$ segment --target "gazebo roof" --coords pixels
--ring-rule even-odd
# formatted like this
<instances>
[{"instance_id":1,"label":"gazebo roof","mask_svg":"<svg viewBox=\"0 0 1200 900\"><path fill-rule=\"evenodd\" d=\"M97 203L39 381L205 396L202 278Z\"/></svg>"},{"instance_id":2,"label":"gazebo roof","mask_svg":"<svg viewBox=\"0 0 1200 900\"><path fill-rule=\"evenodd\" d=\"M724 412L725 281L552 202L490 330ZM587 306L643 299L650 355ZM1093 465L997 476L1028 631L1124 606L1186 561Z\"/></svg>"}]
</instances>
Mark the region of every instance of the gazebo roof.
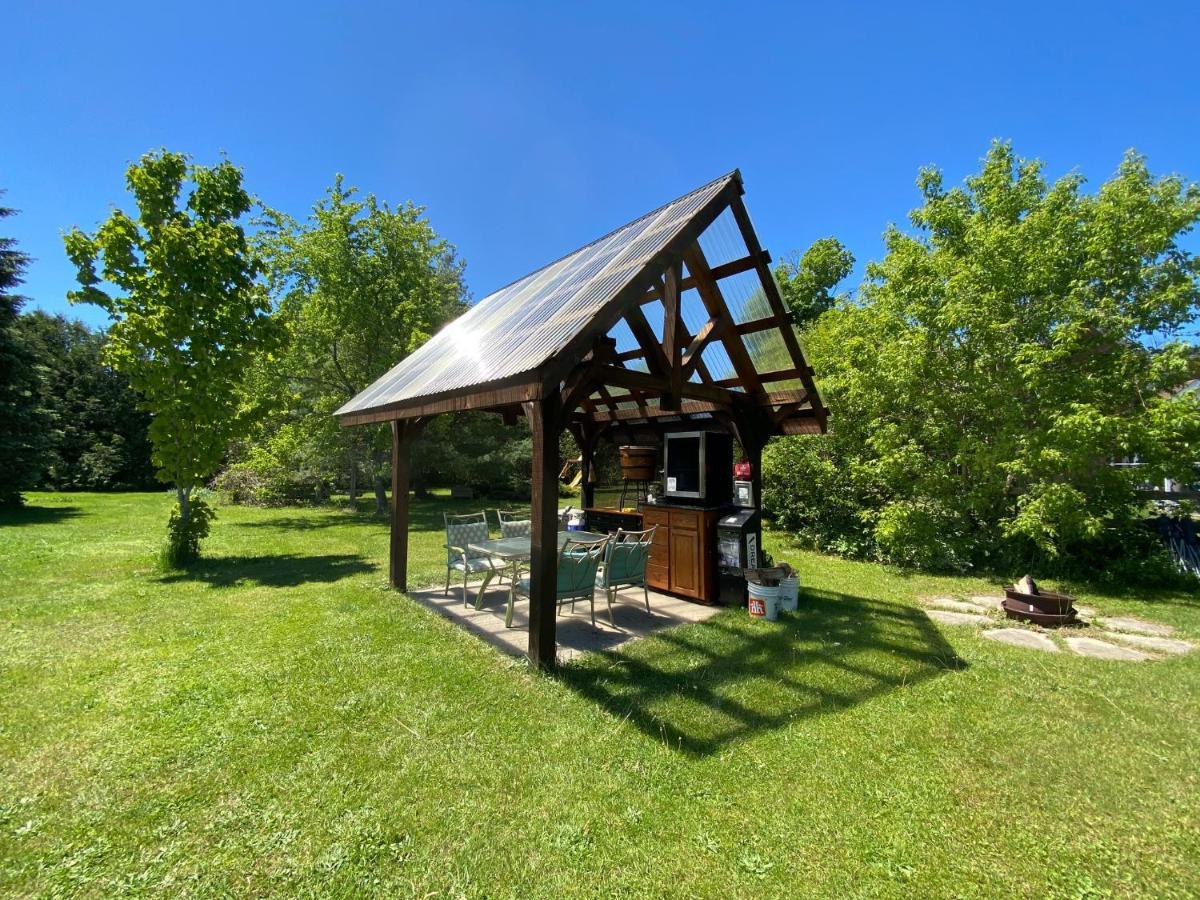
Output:
<instances>
[{"instance_id":1,"label":"gazebo roof","mask_svg":"<svg viewBox=\"0 0 1200 900\"><path fill-rule=\"evenodd\" d=\"M826 415L769 268L769 258L759 245L742 202L742 179L736 170L690 192L485 297L336 412L343 425L413 418L459 409L503 409L560 392L569 414L583 420L629 424L666 417L685 419L748 406L767 417L776 433L823 432Z\"/></svg>"}]
</instances>

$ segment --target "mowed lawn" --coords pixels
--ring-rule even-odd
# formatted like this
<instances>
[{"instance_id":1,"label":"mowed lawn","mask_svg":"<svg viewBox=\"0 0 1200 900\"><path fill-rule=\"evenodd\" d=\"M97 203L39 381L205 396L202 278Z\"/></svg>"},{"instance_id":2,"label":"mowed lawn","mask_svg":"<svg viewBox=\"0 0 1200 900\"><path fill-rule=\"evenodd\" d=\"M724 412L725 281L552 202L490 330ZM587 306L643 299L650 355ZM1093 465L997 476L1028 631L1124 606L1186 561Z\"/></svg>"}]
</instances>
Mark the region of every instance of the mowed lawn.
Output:
<instances>
[{"instance_id":1,"label":"mowed lawn","mask_svg":"<svg viewBox=\"0 0 1200 900\"><path fill-rule=\"evenodd\" d=\"M539 676L386 587L386 525L336 509L221 509L204 561L185 573L162 574L154 562L170 503L167 495L34 495L27 510L0 518L0 894L346 894L506 896L1184 896L1200 894L1200 653L1137 665L1037 653L982 640L974 629L933 626L915 603L921 595L993 589L982 580L918 578L771 545L801 569L801 610L776 623L752 622L739 610L570 666L557 677ZM1184 637L1200 638L1200 600L1186 593L1133 593L1121 597L1082 592L1089 605L1172 623ZM441 512L473 505L434 499L414 506L413 585L441 582Z\"/></svg>"}]
</instances>

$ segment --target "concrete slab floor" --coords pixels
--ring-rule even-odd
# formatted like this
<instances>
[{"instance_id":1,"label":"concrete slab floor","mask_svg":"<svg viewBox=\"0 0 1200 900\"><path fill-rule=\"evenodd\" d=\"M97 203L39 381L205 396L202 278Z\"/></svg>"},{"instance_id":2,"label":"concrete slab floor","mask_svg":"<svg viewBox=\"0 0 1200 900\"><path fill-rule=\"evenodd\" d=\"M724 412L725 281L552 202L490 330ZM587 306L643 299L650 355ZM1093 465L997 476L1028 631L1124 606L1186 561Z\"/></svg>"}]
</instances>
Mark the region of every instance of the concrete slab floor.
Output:
<instances>
[{"instance_id":1,"label":"concrete slab floor","mask_svg":"<svg viewBox=\"0 0 1200 900\"><path fill-rule=\"evenodd\" d=\"M625 643L678 625L706 620L719 612L721 607L704 605L653 591L649 591L650 613L646 609L641 588L625 588L618 592L613 608L616 627L609 623L608 610L603 591L595 593L596 625L592 625L589 603L585 600L576 601L573 611L570 602L560 606L557 622L558 662L568 662L587 652L612 649ZM467 606L463 605L461 581L445 595L441 586L409 591L408 596L506 653L516 657L524 657L528 647L528 598L516 599L512 628L506 628L504 622L508 598L508 585L490 584L479 610L474 608L479 582L469 583Z\"/></svg>"}]
</instances>

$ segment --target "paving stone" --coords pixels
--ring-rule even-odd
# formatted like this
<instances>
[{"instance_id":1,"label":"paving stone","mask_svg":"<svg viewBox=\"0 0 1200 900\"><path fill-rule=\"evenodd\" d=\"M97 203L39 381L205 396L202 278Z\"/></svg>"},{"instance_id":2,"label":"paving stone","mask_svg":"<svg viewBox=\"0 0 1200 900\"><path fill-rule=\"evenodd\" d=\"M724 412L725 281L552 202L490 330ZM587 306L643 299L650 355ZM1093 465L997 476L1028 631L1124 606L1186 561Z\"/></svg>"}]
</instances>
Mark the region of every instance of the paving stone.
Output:
<instances>
[{"instance_id":1,"label":"paving stone","mask_svg":"<svg viewBox=\"0 0 1200 900\"><path fill-rule=\"evenodd\" d=\"M1076 610L1078 617L1084 619L1094 619L1097 615L1097 610L1092 607L1077 605Z\"/></svg>"},{"instance_id":2,"label":"paving stone","mask_svg":"<svg viewBox=\"0 0 1200 900\"><path fill-rule=\"evenodd\" d=\"M930 609L925 612L933 620L940 623L950 625L976 625L991 624L991 619L984 615L948 611L937 609Z\"/></svg>"},{"instance_id":3,"label":"paving stone","mask_svg":"<svg viewBox=\"0 0 1200 900\"><path fill-rule=\"evenodd\" d=\"M1148 660L1153 658L1138 650L1087 637L1065 637L1064 641L1072 651L1082 656L1110 660L1139 661Z\"/></svg>"},{"instance_id":4,"label":"paving stone","mask_svg":"<svg viewBox=\"0 0 1200 900\"><path fill-rule=\"evenodd\" d=\"M1195 649L1195 645L1187 641L1177 639L1128 633L1108 632L1098 635L1108 640L1116 640L1140 648L1152 651L1158 651L1169 654L1183 654Z\"/></svg>"},{"instance_id":5,"label":"paving stone","mask_svg":"<svg viewBox=\"0 0 1200 900\"><path fill-rule=\"evenodd\" d=\"M1052 639L1043 634L1027 630L1014 628L1002 628L982 631L982 636L988 639L1019 647L1057 653L1059 649Z\"/></svg>"},{"instance_id":6,"label":"paving stone","mask_svg":"<svg viewBox=\"0 0 1200 900\"><path fill-rule=\"evenodd\" d=\"M930 605L939 608L963 613L974 614L982 613L990 611L996 607L988 606L970 601L966 601L953 598L941 597L929 601Z\"/></svg>"},{"instance_id":7,"label":"paving stone","mask_svg":"<svg viewBox=\"0 0 1200 900\"><path fill-rule=\"evenodd\" d=\"M1170 636L1174 630L1172 626L1148 621L1131 617L1106 617L1101 617L1102 624L1109 629L1158 636Z\"/></svg>"},{"instance_id":8,"label":"paving stone","mask_svg":"<svg viewBox=\"0 0 1200 900\"><path fill-rule=\"evenodd\" d=\"M982 605L992 609L1000 609L1003 596L985 595L975 595L968 598L970 602Z\"/></svg>"}]
</instances>

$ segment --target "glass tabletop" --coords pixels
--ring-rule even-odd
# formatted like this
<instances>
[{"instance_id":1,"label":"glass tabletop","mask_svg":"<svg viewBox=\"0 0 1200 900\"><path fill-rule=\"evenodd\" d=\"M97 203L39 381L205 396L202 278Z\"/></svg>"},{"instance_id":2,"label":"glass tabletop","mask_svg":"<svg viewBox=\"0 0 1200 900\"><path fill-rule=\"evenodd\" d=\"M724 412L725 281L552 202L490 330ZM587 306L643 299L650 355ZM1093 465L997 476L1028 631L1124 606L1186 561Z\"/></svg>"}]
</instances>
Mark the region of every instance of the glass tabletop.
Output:
<instances>
[{"instance_id":1,"label":"glass tabletop","mask_svg":"<svg viewBox=\"0 0 1200 900\"><path fill-rule=\"evenodd\" d=\"M468 549L500 559L528 559L531 555L531 536L515 536L506 538L470 543ZM604 540L608 535L584 531L559 531L558 536L558 544L560 548L568 539L586 542Z\"/></svg>"}]
</instances>

